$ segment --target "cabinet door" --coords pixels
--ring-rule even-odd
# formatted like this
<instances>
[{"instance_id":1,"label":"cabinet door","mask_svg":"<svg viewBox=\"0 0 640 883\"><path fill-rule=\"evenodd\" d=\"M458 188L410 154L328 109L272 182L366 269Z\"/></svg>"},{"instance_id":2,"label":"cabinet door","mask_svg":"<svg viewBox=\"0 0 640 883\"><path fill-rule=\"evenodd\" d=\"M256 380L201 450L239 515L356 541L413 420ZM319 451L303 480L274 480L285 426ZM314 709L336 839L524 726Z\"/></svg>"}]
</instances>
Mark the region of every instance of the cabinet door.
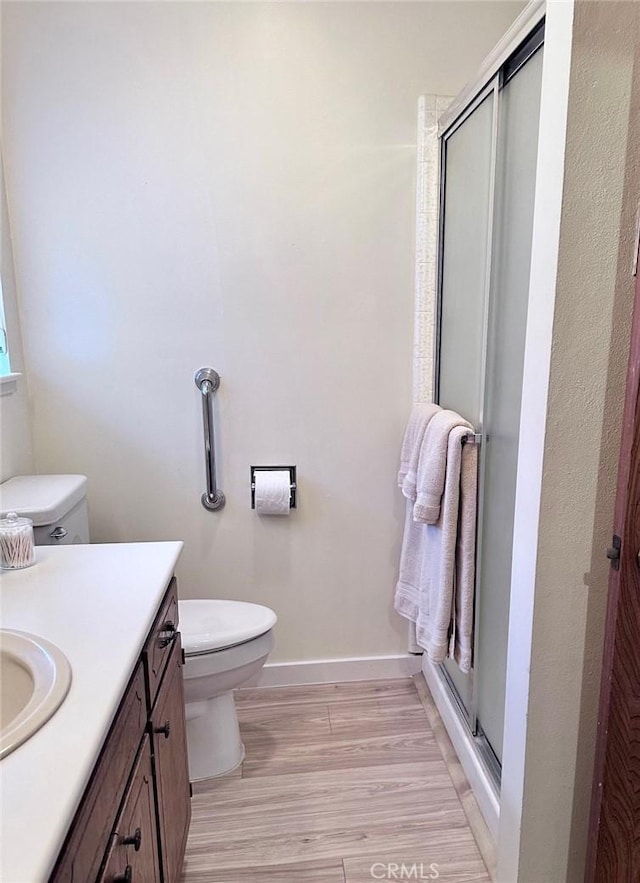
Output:
<instances>
[{"instance_id":1,"label":"cabinet door","mask_svg":"<svg viewBox=\"0 0 640 883\"><path fill-rule=\"evenodd\" d=\"M180 878L191 813L190 790L188 768L181 643L178 635L166 669L152 714L153 750L156 782L163 880L167 883L176 883Z\"/></svg>"},{"instance_id":2,"label":"cabinet door","mask_svg":"<svg viewBox=\"0 0 640 883\"><path fill-rule=\"evenodd\" d=\"M132 777L115 829L105 867L99 878L99 883L159 883L160 879L157 830L153 784L150 740L149 736L145 735L137 758Z\"/></svg>"},{"instance_id":3,"label":"cabinet door","mask_svg":"<svg viewBox=\"0 0 640 883\"><path fill-rule=\"evenodd\" d=\"M149 708L152 708L157 698L157 693L169 658L174 645L178 639L178 618L179 614L176 579L173 577L144 648L143 655L147 678Z\"/></svg>"},{"instance_id":4,"label":"cabinet door","mask_svg":"<svg viewBox=\"0 0 640 883\"><path fill-rule=\"evenodd\" d=\"M114 821L117 817L119 807L124 799L127 785L147 723L147 712L143 666L138 664L105 742L89 786L83 798L49 883L73 883L95 880L110 842Z\"/></svg>"}]
</instances>

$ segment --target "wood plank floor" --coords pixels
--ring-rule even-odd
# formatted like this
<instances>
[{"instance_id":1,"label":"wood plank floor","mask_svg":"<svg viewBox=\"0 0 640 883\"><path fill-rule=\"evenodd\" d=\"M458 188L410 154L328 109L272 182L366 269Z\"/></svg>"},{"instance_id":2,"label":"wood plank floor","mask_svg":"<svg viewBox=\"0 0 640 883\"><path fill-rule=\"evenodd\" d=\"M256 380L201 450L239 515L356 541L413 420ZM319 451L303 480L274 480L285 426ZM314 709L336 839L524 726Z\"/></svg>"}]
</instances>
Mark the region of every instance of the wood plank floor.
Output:
<instances>
[{"instance_id":1,"label":"wood plank floor","mask_svg":"<svg viewBox=\"0 0 640 883\"><path fill-rule=\"evenodd\" d=\"M195 785L183 883L367 883L379 879L435 879L448 883L489 883L489 878L459 798L412 679L282 688L246 689L235 693L246 756L243 766L230 776Z\"/></svg>"}]
</instances>

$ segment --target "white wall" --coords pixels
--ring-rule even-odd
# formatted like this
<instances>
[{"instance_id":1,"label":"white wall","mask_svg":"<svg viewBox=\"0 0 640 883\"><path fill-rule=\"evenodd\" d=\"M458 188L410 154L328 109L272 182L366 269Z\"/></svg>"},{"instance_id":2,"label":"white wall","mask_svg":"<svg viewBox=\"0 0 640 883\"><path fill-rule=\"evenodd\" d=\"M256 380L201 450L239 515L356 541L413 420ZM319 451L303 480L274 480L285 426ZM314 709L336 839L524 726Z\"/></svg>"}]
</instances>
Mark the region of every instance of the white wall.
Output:
<instances>
[{"instance_id":1,"label":"white wall","mask_svg":"<svg viewBox=\"0 0 640 883\"><path fill-rule=\"evenodd\" d=\"M640 6L635 3L577 0L572 22L572 3L550 2L547 23L538 182L544 181L540 215L534 225L531 310L527 337L515 532L509 658L498 875L499 883L583 882L584 874L609 566L604 551L610 544L634 282L632 271L636 211L640 202ZM566 147L562 162L566 118Z\"/></svg>"},{"instance_id":2,"label":"white wall","mask_svg":"<svg viewBox=\"0 0 640 883\"><path fill-rule=\"evenodd\" d=\"M7 178L33 400L37 470L79 471L88 474L94 540L183 539L187 542L179 573L183 596L227 596L271 604L280 616L274 659L289 660L404 652L407 625L391 611L404 510L395 483L398 447L411 399L416 100L424 92L455 94L522 7L507 3L9 3L4 14L4 114ZM213 365L223 376L218 408L220 482L229 502L220 514L206 513L198 502L204 486L200 401L191 377L200 365ZM249 465L295 463L299 471L299 509L288 520L259 520L249 508Z\"/></svg>"}]
</instances>

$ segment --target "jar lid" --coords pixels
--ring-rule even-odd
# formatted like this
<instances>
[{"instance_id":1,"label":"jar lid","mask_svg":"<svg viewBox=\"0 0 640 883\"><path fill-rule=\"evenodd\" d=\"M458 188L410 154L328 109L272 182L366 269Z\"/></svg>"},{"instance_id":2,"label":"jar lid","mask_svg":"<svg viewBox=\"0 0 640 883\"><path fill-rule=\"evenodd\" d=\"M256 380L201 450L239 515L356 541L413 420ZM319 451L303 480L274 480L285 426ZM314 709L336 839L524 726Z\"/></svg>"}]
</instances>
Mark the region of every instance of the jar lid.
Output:
<instances>
[{"instance_id":1,"label":"jar lid","mask_svg":"<svg viewBox=\"0 0 640 883\"><path fill-rule=\"evenodd\" d=\"M21 530L28 526L28 527L32 527L33 523L31 519L24 517L20 517L14 512L9 512L5 518L0 520L0 530L2 531Z\"/></svg>"}]
</instances>

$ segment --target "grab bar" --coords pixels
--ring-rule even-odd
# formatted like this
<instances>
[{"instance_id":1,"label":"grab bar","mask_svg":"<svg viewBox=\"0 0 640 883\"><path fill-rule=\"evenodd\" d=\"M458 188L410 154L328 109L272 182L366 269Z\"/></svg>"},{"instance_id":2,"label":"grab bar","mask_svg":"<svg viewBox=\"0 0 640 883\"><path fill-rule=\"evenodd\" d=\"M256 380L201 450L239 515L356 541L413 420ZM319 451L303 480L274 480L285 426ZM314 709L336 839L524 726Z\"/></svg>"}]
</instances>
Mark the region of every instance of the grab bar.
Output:
<instances>
[{"instance_id":1,"label":"grab bar","mask_svg":"<svg viewBox=\"0 0 640 883\"><path fill-rule=\"evenodd\" d=\"M215 370L209 367L203 367L196 372L194 380L196 385L202 394L202 402L204 437L206 475L207 487L201 498L201 502L204 508L211 511L220 510L225 504L225 495L217 488L216 481L215 440L214 433L213 404L213 393L220 387L220 376Z\"/></svg>"}]
</instances>

